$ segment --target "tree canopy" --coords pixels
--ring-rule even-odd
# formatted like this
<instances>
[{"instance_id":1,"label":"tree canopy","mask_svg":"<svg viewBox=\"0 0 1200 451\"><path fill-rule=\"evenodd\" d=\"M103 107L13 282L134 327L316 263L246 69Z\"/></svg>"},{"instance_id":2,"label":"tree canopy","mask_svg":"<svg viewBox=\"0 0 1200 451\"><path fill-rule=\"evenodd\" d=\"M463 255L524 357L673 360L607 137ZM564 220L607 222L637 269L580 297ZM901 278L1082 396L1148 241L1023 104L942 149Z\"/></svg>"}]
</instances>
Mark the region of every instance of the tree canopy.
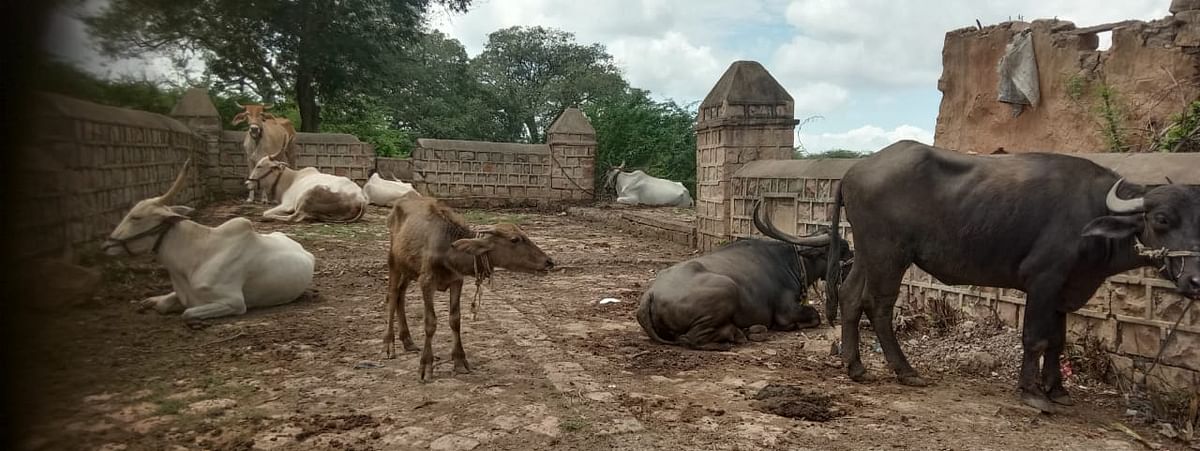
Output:
<instances>
[{"instance_id":1,"label":"tree canopy","mask_svg":"<svg viewBox=\"0 0 1200 451\"><path fill-rule=\"evenodd\" d=\"M510 141L524 140L533 143L543 142L545 131L559 112L570 106L580 106L611 96L621 94L628 86L611 57L600 44L583 45L576 42L573 34L559 30L540 27L514 27L491 32L483 52L471 63L491 105L499 114L500 126Z\"/></svg>"},{"instance_id":2,"label":"tree canopy","mask_svg":"<svg viewBox=\"0 0 1200 451\"><path fill-rule=\"evenodd\" d=\"M265 101L274 102L281 95L290 95L298 105L301 131L320 131L320 103L356 91L372 89L384 79L387 60L419 36L424 13L432 0L199 0L182 2L174 0L112 0L101 13L86 20L93 35L99 39L103 50L110 55L128 55L151 51L196 52L204 58L208 72L216 78L218 87L253 92ZM454 10L465 10L471 0L434 0Z\"/></svg>"}]
</instances>

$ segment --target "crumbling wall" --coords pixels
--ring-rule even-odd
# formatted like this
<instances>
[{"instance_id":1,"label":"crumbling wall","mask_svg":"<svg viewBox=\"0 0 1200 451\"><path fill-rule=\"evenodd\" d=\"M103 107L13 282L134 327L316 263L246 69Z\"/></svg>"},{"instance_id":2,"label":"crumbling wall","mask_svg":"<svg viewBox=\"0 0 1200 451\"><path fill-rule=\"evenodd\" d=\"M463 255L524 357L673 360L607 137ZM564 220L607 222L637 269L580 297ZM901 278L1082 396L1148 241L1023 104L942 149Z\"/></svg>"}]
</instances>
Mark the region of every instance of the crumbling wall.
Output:
<instances>
[{"instance_id":1,"label":"crumbling wall","mask_svg":"<svg viewBox=\"0 0 1200 451\"><path fill-rule=\"evenodd\" d=\"M1077 29L1073 23L1059 20L1036 20L1031 23L1008 22L979 29L974 27L947 32L943 52L943 73L937 87L943 94L935 134L935 145L964 152L993 153L1000 148L1009 153L1039 151L1070 153L1104 152L1123 146L1125 151L1148 151L1156 133L1189 103L1200 98L1200 11L1184 11L1154 22L1129 21ZM997 100L1000 80L996 67L1012 37L1025 30L1031 30L1041 95L1038 103L1014 115L1012 106ZM1098 51L1099 33L1112 30L1112 47Z\"/></svg>"}]
</instances>

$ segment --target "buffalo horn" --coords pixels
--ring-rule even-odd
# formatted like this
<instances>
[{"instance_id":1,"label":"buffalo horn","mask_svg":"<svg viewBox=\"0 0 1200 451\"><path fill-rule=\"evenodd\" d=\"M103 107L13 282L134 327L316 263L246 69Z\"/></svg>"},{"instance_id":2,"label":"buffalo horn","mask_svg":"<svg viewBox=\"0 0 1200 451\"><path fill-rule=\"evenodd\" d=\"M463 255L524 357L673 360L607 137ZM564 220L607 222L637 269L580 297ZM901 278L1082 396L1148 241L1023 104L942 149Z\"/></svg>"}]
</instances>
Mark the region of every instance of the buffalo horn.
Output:
<instances>
[{"instance_id":1,"label":"buffalo horn","mask_svg":"<svg viewBox=\"0 0 1200 451\"><path fill-rule=\"evenodd\" d=\"M1117 213L1130 213L1143 211L1144 207L1144 198L1122 199L1117 195L1117 191L1124 179L1122 178L1117 181L1111 188L1108 193L1106 199L1107 208L1112 212Z\"/></svg>"},{"instance_id":2,"label":"buffalo horn","mask_svg":"<svg viewBox=\"0 0 1200 451\"><path fill-rule=\"evenodd\" d=\"M766 236L782 241L801 246L816 247L828 245L831 241L831 236L827 233L821 233L816 235L805 237L797 237L778 230L770 221L765 212L763 216L759 214L762 201L760 198L755 204L753 211L753 223L757 230Z\"/></svg>"}]
</instances>

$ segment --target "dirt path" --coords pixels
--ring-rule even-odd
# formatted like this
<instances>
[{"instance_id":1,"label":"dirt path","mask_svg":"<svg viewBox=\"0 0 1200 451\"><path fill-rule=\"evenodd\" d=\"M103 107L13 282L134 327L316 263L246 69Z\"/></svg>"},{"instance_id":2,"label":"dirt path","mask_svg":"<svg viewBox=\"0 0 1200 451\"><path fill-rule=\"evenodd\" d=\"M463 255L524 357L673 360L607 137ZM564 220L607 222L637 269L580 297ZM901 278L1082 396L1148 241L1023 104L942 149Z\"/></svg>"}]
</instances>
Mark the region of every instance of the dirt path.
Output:
<instances>
[{"instance_id":1,"label":"dirt path","mask_svg":"<svg viewBox=\"0 0 1200 451\"><path fill-rule=\"evenodd\" d=\"M63 343L30 343L38 367L50 370L39 382L40 394L54 402L26 409L40 423L28 449L433 449L437 450L622 449L1142 449L1107 425L1126 420L1115 396L1077 389L1079 406L1054 417L1033 414L1015 402L1010 375L965 378L943 367L943 348L912 346L910 356L934 385L919 389L899 386L887 377L868 385L852 384L829 353L832 329L825 327L800 333L785 333L723 353L697 352L650 343L632 319L638 296L657 270L690 256L692 251L670 244L639 241L570 217L527 213L498 215L518 222L564 268L546 277L499 272L493 289L486 289L478 320L464 312L464 345L475 373L452 377L448 360L450 344L444 293L437 296L439 322L434 350L441 359L431 383L418 383L416 353L384 361L381 352L383 290L386 285L386 210L375 208L361 224L341 225L256 223L260 231L285 230L318 256L317 293L294 304L189 328L178 318L136 313L128 301L169 290L161 267L149 260L108 264L104 293L91 305L43 321L66 334ZM207 208L199 220L212 225L235 215L252 215L257 209L228 204ZM408 314L419 344L423 335L419 294L410 290ZM772 385L767 391L784 392L785 398L752 399L769 384L797 385L800 390ZM885 375L879 354L865 352L872 372ZM497 214L470 212L472 221L492 220ZM623 300L618 304L597 305L604 296ZM786 418L762 410L782 412L812 420ZM466 287L463 300L473 297L474 286ZM1012 341L1012 335L983 338Z\"/></svg>"}]
</instances>

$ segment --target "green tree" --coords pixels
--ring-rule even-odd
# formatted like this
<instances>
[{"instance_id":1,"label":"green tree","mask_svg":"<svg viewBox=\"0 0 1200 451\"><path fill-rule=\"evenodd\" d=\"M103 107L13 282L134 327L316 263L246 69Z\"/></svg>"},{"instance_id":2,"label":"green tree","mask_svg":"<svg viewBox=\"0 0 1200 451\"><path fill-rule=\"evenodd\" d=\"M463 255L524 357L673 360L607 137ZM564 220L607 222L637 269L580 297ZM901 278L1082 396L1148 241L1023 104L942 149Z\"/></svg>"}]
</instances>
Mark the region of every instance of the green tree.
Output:
<instances>
[{"instance_id":1,"label":"green tree","mask_svg":"<svg viewBox=\"0 0 1200 451\"><path fill-rule=\"evenodd\" d=\"M833 149L825 151L812 153L797 150L794 155L794 159L849 159L862 158L866 156L869 152L861 152L844 149Z\"/></svg>"},{"instance_id":2,"label":"green tree","mask_svg":"<svg viewBox=\"0 0 1200 451\"><path fill-rule=\"evenodd\" d=\"M123 78L115 80L106 80L92 75L68 63L46 59L39 63L38 76L36 80L36 89L43 91L56 93L111 106L129 108L162 114L168 114L183 93L182 89L159 82L144 79L130 78Z\"/></svg>"},{"instance_id":3,"label":"green tree","mask_svg":"<svg viewBox=\"0 0 1200 451\"><path fill-rule=\"evenodd\" d=\"M652 175L684 183L694 195L695 191L695 135L693 128L696 115L694 110L680 106L672 101L656 102L649 98L648 91L637 89L630 89L622 94L605 98L588 105L584 109L597 133L596 186L602 188L604 174L610 168L624 163L628 169L639 168Z\"/></svg>"},{"instance_id":4,"label":"green tree","mask_svg":"<svg viewBox=\"0 0 1200 451\"><path fill-rule=\"evenodd\" d=\"M499 125L508 140L517 141L523 139L532 143L544 142L544 132L559 112L570 106L583 106L608 96L621 94L628 86L611 57L600 44L583 45L576 43L573 33L539 27L512 27L491 33L483 51L472 63L487 96L487 101L498 114Z\"/></svg>"},{"instance_id":5,"label":"green tree","mask_svg":"<svg viewBox=\"0 0 1200 451\"><path fill-rule=\"evenodd\" d=\"M385 80L388 57L418 36L424 11L435 2L457 11L464 11L471 0L113 0L97 15L86 19L92 34L99 39L106 54L126 56L150 51L197 52L203 56L208 72L216 78L218 89L251 90L265 101L273 102L284 92L297 102L301 131L315 132L320 130L320 103L356 92L370 92Z\"/></svg>"},{"instance_id":6,"label":"green tree","mask_svg":"<svg viewBox=\"0 0 1200 451\"><path fill-rule=\"evenodd\" d=\"M486 94L470 69L470 59L460 42L435 30L423 35L416 43L395 56L390 65L391 82L382 87L379 95L383 103L391 112L394 127L410 131L414 135L431 138L490 140L507 140L508 136L501 132L498 114L486 99Z\"/></svg>"}]
</instances>

